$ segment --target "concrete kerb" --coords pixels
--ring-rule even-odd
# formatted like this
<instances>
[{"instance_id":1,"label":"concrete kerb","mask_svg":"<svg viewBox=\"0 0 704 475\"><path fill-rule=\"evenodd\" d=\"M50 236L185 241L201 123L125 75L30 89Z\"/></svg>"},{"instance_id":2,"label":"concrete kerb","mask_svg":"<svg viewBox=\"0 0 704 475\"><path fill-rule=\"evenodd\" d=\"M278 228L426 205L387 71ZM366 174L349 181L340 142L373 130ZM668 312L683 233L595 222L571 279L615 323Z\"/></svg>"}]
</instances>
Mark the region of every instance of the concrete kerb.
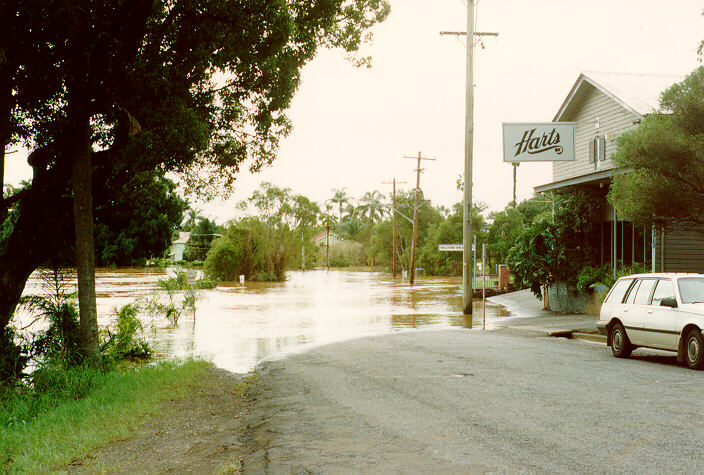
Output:
<instances>
[{"instance_id":1,"label":"concrete kerb","mask_svg":"<svg viewBox=\"0 0 704 475\"><path fill-rule=\"evenodd\" d=\"M586 333L579 330L596 330L596 317L592 315L572 314L561 314L543 309L543 302L535 297L529 289L515 292L494 296L486 299L493 303L505 307L513 316L504 318L497 322L497 328L508 328L542 333L547 336L568 338L600 343L606 343L606 337L599 334Z\"/></svg>"}]
</instances>

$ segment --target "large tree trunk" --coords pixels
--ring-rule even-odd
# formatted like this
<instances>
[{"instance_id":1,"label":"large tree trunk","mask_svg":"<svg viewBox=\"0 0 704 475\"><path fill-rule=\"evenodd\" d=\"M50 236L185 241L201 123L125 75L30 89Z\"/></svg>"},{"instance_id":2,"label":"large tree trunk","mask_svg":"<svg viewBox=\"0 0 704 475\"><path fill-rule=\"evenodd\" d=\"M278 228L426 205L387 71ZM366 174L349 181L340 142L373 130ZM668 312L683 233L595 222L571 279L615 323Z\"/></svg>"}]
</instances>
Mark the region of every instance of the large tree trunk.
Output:
<instances>
[{"instance_id":1,"label":"large tree trunk","mask_svg":"<svg viewBox=\"0 0 704 475\"><path fill-rule=\"evenodd\" d=\"M81 348L84 357L88 359L95 357L98 353L98 330L95 285L95 265L93 231L92 176L90 130L89 118L78 122L75 135L72 175L73 179L74 211L74 222L76 241L76 259L78 283Z\"/></svg>"},{"instance_id":2,"label":"large tree trunk","mask_svg":"<svg viewBox=\"0 0 704 475\"><path fill-rule=\"evenodd\" d=\"M19 216L13 227L12 232L0 249L0 330L9 323L28 278L33 271L53 256L63 247L65 236L70 235L72 213L70 200L63 197L65 190L60 171L54 171L51 177L39 175L40 167L36 167L32 188L24 191L21 200L17 203Z\"/></svg>"}]
</instances>

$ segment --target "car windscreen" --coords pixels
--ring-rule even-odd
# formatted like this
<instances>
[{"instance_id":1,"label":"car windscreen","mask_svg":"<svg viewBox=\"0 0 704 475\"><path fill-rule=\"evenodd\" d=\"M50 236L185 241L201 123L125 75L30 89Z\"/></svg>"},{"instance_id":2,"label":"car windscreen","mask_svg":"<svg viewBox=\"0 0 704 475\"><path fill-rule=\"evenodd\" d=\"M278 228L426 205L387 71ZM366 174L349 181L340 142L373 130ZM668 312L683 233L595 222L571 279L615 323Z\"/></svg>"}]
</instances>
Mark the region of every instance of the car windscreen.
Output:
<instances>
[{"instance_id":1,"label":"car windscreen","mask_svg":"<svg viewBox=\"0 0 704 475\"><path fill-rule=\"evenodd\" d=\"M678 278L678 286L682 303L691 303L704 302L704 278L696 277Z\"/></svg>"}]
</instances>

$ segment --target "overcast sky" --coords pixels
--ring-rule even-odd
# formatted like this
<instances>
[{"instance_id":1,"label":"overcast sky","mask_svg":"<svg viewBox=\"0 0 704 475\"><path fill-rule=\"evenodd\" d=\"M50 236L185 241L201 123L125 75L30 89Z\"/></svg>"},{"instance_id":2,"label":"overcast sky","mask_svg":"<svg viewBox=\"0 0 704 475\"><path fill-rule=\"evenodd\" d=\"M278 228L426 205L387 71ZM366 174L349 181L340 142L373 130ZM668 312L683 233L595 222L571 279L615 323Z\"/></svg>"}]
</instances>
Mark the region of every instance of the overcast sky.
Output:
<instances>
[{"instance_id":1,"label":"overcast sky","mask_svg":"<svg viewBox=\"0 0 704 475\"><path fill-rule=\"evenodd\" d=\"M380 183L395 178L409 183L398 188L409 189L415 185L415 162L402 156L421 153L438 161L425 163L420 186L432 203L450 206L462 198L455 184L464 164L465 65L464 38L440 36L439 31L466 29L466 7L463 0L391 0L392 11L387 21L374 29L374 43L364 51L373 56L373 69L355 69L339 51L324 51L303 70L303 83L289 112L295 129L282 143L278 159L261 174L242 173L229 201L197 205L220 223L235 215L234 203L249 196L261 181L269 181L322 203L332 195L331 190L345 187L354 198L375 189L389 195L392 186ZM512 167L502 162L501 122L550 122L582 71L685 74L698 67L697 45L704 37L704 0L478 0L476 30L500 33L498 38L485 37L475 51L475 110L474 197L499 211L512 199ZM552 181L551 164L525 163L518 168L518 200L532 196L532 187ZM5 179L12 184L30 176L28 168L16 154L8 157Z\"/></svg>"}]
</instances>

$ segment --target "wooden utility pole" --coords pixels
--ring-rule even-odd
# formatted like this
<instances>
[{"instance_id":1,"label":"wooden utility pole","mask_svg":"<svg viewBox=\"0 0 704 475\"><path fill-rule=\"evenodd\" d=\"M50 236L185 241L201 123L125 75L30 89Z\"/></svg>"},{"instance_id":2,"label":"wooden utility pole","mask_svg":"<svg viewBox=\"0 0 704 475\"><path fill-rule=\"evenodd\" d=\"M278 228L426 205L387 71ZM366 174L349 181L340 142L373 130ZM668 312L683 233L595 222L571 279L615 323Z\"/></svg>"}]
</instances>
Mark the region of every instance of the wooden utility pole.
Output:
<instances>
[{"instance_id":1,"label":"wooden utility pole","mask_svg":"<svg viewBox=\"0 0 704 475\"><path fill-rule=\"evenodd\" d=\"M396 268L397 256L396 237L397 233L396 222L396 184L405 184L408 182L397 182L395 178L390 182L386 182L382 181L382 184L393 184L392 199L392 211L393 233L393 239L392 262L392 272L394 277L396 276L397 272Z\"/></svg>"},{"instance_id":2,"label":"wooden utility pole","mask_svg":"<svg viewBox=\"0 0 704 475\"><path fill-rule=\"evenodd\" d=\"M466 35L467 39L466 66L466 110L465 133L464 192L463 225L463 314L472 315L472 286L474 279L474 270L472 264L472 237L473 233L471 221L472 213L472 170L473 148L473 93L474 89L473 74L474 37L499 36L494 32L474 32L474 10L475 4L474 0L467 0L467 28L465 32L442 31L440 35L448 35L461 36ZM471 329L471 318L468 323Z\"/></svg>"},{"instance_id":3,"label":"wooden utility pole","mask_svg":"<svg viewBox=\"0 0 704 475\"><path fill-rule=\"evenodd\" d=\"M419 151L417 157L409 156L405 156L405 158L417 159L417 166L416 170L417 174L417 182L415 190L414 210L413 221L413 235L411 253L411 260L409 278L409 283L413 286L415 278L415 260L417 239L418 223L418 210L419 202L420 182L420 175L423 170L421 167L421 160L437 160L434 158L428 158L422 157L422 153Z\"/></svg>"}]
</instances>

